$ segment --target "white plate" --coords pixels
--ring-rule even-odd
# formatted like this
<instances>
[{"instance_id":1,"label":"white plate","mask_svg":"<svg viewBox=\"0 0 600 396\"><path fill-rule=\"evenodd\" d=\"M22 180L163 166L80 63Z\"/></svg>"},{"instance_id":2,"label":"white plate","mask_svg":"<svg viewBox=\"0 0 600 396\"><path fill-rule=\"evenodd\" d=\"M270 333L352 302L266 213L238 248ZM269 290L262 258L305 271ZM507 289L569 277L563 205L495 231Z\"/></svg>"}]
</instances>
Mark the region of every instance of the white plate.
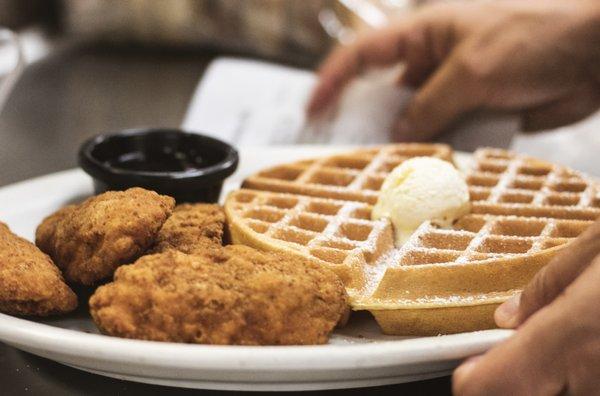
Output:
<instances>
[{"instance_id":1,"label":"white plate","mask_svg":"<svg viewBox=\"0 0 600 396\"><path fill-rule=\"evenodd\" d=\"M88 315L84 302L77 312L69 316L39 320L27 320L0 314L0 340L23 350L73 367L107 376L149 383L194 388L234 390L311 390L373 386L413 381L447 375L462 358L485 351L512 333L505 330L493 330L444 336L416 338L384 336L379 331L373 319L367 314L354 314L348 326L335 332L329 344L320 346L264 347L218 346L165 343L121 339L100 335ZM0 219L8 223L13 231L29 239L33 238L36 227L42 218L67 203L78 200L92 193L91 180L81 170L69 170L20 183L0 189ZM330 154L343 148L311 147L280 147L242 150L240 169L226 184L225 190L236 188L245 176L269 165L305 158Z\"/></svg>"}]
</instances>

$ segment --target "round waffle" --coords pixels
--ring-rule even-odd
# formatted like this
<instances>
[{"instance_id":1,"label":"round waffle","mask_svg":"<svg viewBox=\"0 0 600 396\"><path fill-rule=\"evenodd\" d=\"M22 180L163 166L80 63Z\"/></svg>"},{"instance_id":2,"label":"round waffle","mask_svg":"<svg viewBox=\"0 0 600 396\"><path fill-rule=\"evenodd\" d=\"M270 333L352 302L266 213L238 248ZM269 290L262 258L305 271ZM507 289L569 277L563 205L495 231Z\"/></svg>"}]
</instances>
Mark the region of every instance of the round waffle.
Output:
<instances>
[{"instance_id":1,"label":"round waffle","mask_svg":"<svg viewBox=\"0 0 600 396\"><path fill-rule=\"evenodd\" d=\"M282 250L309 258L334 270L345 282L353 310L370 310L385 333L408 335L446 334L494 327L493 312L496 306L517 292L561 249L600 216L600 199L596 183L584 175L564 167L498 149L479 149L465 170L472 206L471 213L459 219L451 229L441 229L425 222L400 249L395 248L392 225L387 219L371 221L371 210L384 179L391 170L406 159L418 156L433 156L452 162L452 151L448 146L432 144L399 144L361 150L319 159L286 164L265 170L246 179L242 189L229 194L225 206L233 242L245 244L266 250Z\"/></svg>"}]
</instances>

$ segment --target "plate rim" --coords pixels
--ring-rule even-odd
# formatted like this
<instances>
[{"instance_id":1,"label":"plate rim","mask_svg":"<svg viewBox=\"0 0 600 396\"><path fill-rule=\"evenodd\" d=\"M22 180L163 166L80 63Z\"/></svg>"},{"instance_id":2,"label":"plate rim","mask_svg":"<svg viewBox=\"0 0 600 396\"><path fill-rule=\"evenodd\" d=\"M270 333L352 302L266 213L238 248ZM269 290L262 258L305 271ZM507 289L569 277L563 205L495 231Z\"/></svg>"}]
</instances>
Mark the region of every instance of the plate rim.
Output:
<instances>
[{"instance_id":1,"label":"plate rim","mask_svg":"<svg viewBox=\"0 0 600 396\"><path fill-rule=\"evenodd\" d=\"M54 351L58 341L61 355L70 355L67 351L73 351L73 356L90 357L100 360L127 362L134 360L146 360L151 354L159 360L167 353L177 354L179 360L166 364L162 360L158 366L165 367L180 368L198 364L207 363L215 370L232 368L232 355L237 355L239 367L244 366L246 362L251 363L253 371L260 367L264 369L287 371L291 370L332 368L347 369L382 367L393 365L406 365L465 358L465 349L473 354L482 352L492 345L510 335L512 330L495 329L449 335L358 343L297 346L249 346L190 344L128 339L62 328L0 313L0 340L12 344L22 344L45 351ZM377 363L368 363L364 358L370 356L377 356ZM281 360L286 361L286 367L281 367ZM478 336L476 341L466 336ZM146 365L155 366L146 361Z\"/></svg>"}]
</instances>

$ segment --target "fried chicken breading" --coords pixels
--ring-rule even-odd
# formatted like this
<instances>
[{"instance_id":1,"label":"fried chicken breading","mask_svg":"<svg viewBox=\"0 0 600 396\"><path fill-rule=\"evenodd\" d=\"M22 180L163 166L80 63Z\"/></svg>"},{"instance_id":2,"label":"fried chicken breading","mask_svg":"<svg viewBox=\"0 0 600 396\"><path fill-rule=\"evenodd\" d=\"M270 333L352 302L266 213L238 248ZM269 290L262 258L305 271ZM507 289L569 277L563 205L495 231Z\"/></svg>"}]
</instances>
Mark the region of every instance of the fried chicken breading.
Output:
<instances>
[{"instance_id":1,"label":"fried chicken breading","mask_svg":"<svg viewBox=\"0 0 600 396\"><path fill-rule=\"evenodd\" d=\"M115 269L121 265L133 262L153 244L160 229L169 216L174 206L173 198L159 195L154 192L138 188L133 188L120 192L107 192L88 199L79 205L65 208L45 219L36 232L36 244L53 259L56 264L63 272L66 279L71 282L91 285L112 275Z\"/></svg>"},{"instance_id":2,"label":"fried chicken breading","mask_svg":"<svg viewBox=\"0 0 600 396\"><path fill-rule=\"evenodd\" d=\"M74 211L77 205L67 205L44 219L42 223L37 227L35 242L38 248L44 252L51 252L54 248L54 234L58 223L64 218Z\"/></svg>"},{"instance_id":3,"label":"fried chicken breading","mask_svg":"<svg viewBox=\"0 0 600 396\"><path fill-rule=\"evenodd\" d=\"M175 207L172 215L164 224L158 235L156 244L151 251L151 253L157 253L172 249L190 254L203 252L208 248L221 246L223 242L223 236L225 225L225 214L223 210L219 205L213 204L182 204Z\"/></svg>"},{"instance_id":4,"label":"fried chicken breading","mask_svg":"<svg viewBox=\"0 0 600 396\"><path fill-rule=\"evenodd\" d=\"M103 333L120 337L161 341L216 344L265 345L320 344L327 342L329 334L348 311L347 295L340 279L331 271L309 261L283 254L265 253L242 245L232 245L219 249L212 249L203 255L190 255L173 250L143 257L133 264L120 267L116 272L114 282L99 287L90 300L90 308L93 319Z\"/></svg>"},{"instance_id":5,"label":"fried chicken breading","mask_svg":"<svg viewBox=\"0 0 600 396\"><path fill-rule=\"evenodd\" d=\"M73 292L64 282L61 273L48 256L30 242L13 234L5 224L0 223L0 312L17 315L24 315L45 316L53 314L66 313L74 310L77 306L77 297Z\"/></svg>"}]
</instances>

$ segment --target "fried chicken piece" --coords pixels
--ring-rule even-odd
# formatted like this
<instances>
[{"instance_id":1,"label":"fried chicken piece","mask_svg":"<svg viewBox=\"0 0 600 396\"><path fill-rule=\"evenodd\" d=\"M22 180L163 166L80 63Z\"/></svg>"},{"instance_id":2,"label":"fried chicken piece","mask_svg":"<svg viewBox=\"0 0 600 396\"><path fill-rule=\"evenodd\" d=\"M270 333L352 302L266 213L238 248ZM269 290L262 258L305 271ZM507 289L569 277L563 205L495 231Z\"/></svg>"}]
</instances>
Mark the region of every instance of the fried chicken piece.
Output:
<instances>
[{"instance_id":1,"label":"fried chicken piece","mask_svg":"<svg viewBox=\"0 0 600 396\"><path fill-rule=\"evenodd\" d=\"M175 207L172 215L164 224L158 235L156 244L150 253L159 253L171 249L177 250L189 254L200 253L209 248L222 246L223 240L223 236L225 225L225 214L223 210L219 205L213 204L183 204Z\"/></svg>"},{"instance_id":2,"label":"fried chicken piece","mask_svg":"<svg viewBox=\"0 0 600 396\"><path fill-rule=\"evenodd\" d=\"M78 205L67 205L44 219L42 223L38 227L36 231L36 240L35 242L38 248L44 252L49 252L53 250L54 242L54 234L58 223L76 209Z\"/></svg>"},{"instance_id":3,"label":"fried chicken piece","mask_svg":"<svg viewBox=\"0 0 600 396\"><path fill-rule=\"evenodd\" d=\"M203 255L189 255L173 250L140 258L136 263L120 267L116 272L114 282L100 287L90 299L90 308L93 319L103 333L119 337L161 341L214 344L265 345L324 344L338 322L344 318L348 311L347 295L340 279L330 270L306 260L283 254L261 252L252 248L240 245L231 245L220 249L212 249Z\"/></svg>"},{"instance_id":4,"label":"fried chicken piece","mask_svg":"<svg viewBox=\"0 0 600 396\"><path fill-rule=\"evenodd\" d=\"M138 188L132 188L121 192L107 192L88 199L79 205L65 208L45 219L38 228L36 234L36 244L53 259L56 264L63 272L66 279L71 282L91 285L112 275L115 269L123 264L131 263L153 245L160 229L171 213L174 206L173 198L159 195L154 192Z\"/></svg>"},{"instance_id":5,"label":"fried chicken piece","mask_svg":"<svg viewBox=\"0 0 600 396\"><path fill-rule=\"evenodd\" d=\"M5 224L0 223L0 312L16 315L24 315L45 316L53 314L66 313L74 310L77 306L77 297L69 287L64 283L61 273L48 256L30 242L13 234Z\"/></svg>"}]
</instances>

